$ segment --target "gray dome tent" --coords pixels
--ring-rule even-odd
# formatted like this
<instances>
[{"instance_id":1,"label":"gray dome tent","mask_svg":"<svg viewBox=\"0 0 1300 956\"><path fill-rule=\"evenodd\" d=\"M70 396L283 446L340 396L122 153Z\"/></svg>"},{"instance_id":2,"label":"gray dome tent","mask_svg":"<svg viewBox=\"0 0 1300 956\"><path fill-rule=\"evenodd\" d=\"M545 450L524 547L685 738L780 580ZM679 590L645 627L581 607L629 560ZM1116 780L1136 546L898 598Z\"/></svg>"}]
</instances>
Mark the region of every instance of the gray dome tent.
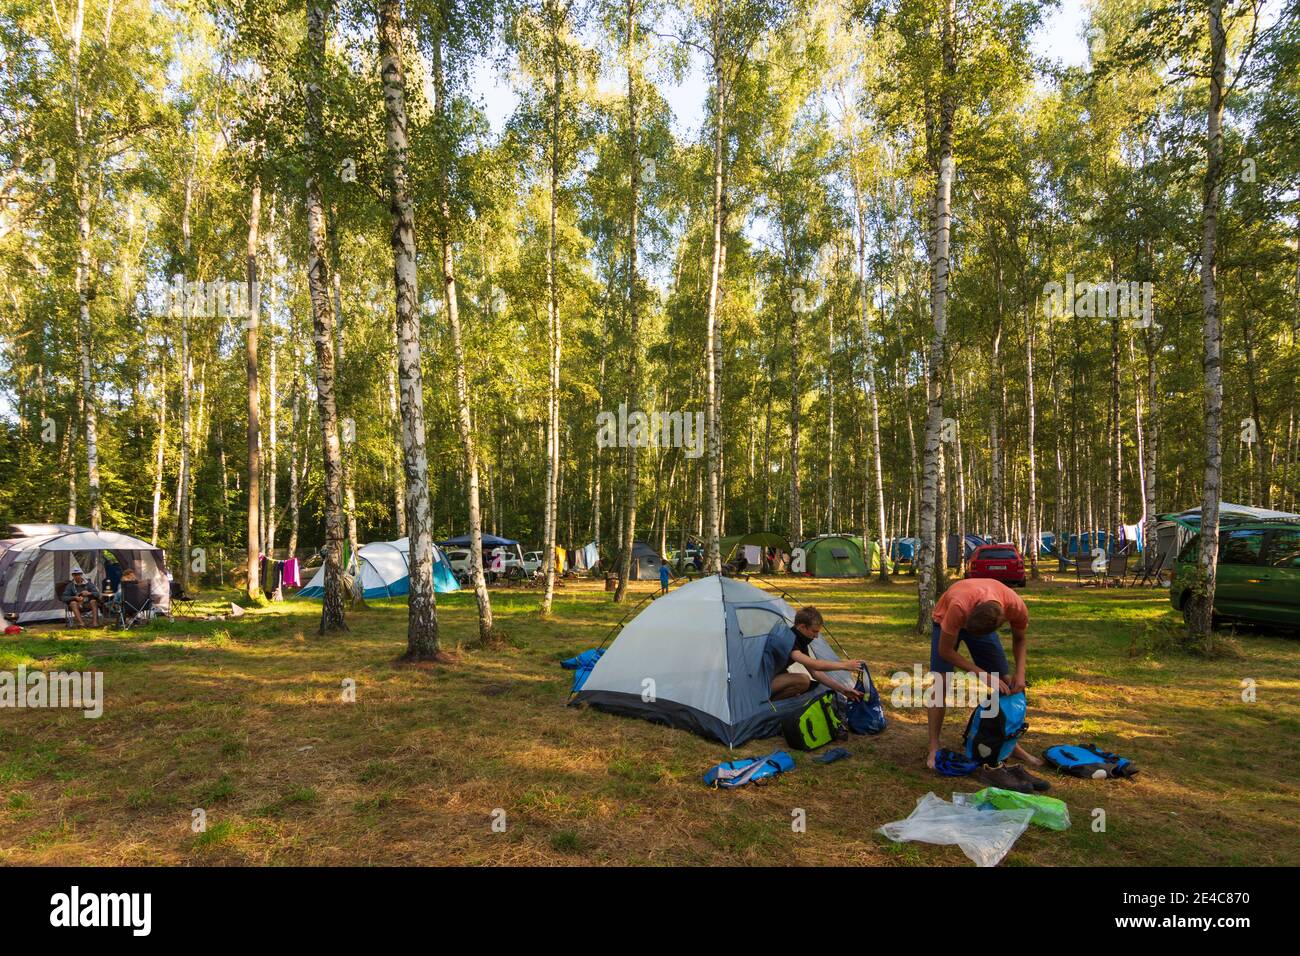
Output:
<instances>
[{"instance_id":1,"label":"gray dome tent","mask_svg":"<svg viewBox=\"0 0 1300 956\"><path fill-rule=\"evenodd\" d=\"M633 559L631 563L630 580L650 580L657 581L659 577L659 568L665 562L659 553L642 540L634 540L633 547Z\"/></svg>"},{"instance_id":2,"label":"gray dome tent","mask_svg":"<svg viewBox=\"0 0 1300 956\"><path fill-rule=\"evenodd\" d=\"M775 702L770 700L771 674L765 672L764 650L767 634L794 621L794 611L785 601L742 580L713 575L688 583L656 599L626 625L598 661L572 703L686 729L734 747L754 738L778 734L784 716L799 711L827 688L819 683L805 695ZM810 644L810 655L823 660L839 660L823 637ZM833 672L831 677L851 687L848 672Z\"/></svg>"}]
</instances>

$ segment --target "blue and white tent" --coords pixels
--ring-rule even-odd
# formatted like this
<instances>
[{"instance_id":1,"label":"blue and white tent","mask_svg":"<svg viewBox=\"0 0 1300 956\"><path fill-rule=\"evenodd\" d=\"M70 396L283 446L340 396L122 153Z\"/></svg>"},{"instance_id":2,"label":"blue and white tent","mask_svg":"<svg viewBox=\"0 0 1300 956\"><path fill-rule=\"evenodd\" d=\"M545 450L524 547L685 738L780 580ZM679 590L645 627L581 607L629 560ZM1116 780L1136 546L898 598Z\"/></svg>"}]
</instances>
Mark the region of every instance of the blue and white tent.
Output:
<instances>
[{"instance_id":1,"label":"blue and white tent","mask_svg":"<svg viewBox=\"0 0 1300 956\"><path fill-rule=\"evenodd\" d=\"M404 538L389 542L374 542L361 546L354 557L350 571L354 577L359 577L364 597L370 599L405 595L409 593L409 538ZM459 586L447 559L437 545L433 545L433 576L435 592L444 593L458 590ZM322 598L324 593L324 567L322 566L310 582L298 592L297 597Z\"/></svg>"}]
</instances>

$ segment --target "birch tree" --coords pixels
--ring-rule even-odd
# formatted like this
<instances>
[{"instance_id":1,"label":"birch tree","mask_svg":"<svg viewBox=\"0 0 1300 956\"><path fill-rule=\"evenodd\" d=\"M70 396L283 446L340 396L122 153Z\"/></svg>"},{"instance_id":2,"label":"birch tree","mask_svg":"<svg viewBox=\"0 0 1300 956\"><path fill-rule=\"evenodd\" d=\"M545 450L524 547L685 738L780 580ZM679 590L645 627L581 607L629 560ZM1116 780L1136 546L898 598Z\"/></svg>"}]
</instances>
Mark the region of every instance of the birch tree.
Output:
<instances>
[{"instance_id":1,"label":"birch tree","mask_svg":"<svg viewBox=\"0 0 1300 956\"><path fill-rule=\"evenodd\" d=\"M326 217L321 170L317 161L306 184L307 278L312 311L315 349L317 400L322 437L325 506L324 587L320 633L346 628L344 617L342 553L343 531L342 496L342 463L335 389L335 326L326 265L327 248ZM322 85L328 13L320 0L308 0L305 58L307 68L305 133L308 150L319 150L324 134Z\"/></svg>"}]
</instances>

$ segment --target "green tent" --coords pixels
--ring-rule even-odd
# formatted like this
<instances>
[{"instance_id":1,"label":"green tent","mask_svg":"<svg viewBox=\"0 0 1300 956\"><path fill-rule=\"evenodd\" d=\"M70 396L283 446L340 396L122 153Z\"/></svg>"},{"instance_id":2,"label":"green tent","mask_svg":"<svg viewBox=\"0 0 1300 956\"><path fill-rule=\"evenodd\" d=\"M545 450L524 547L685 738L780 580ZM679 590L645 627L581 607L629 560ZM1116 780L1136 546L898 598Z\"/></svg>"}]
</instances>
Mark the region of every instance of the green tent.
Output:
<instances>
[{"instance_id":1,"label":"green tent","mask_svg":"<svg viewBox=\"0 0 1300 956\"><path fill-rule=\"evenodd\" d=\"M872 541L865 547L861 536L852 536L852 540L858 544L860 551L865 555L870 555L869 565L872 574L879 573L881 565L881 553L878 541ZM893 572L893 564L885 557L885 569L888 574ZM864 564L868 563L864 557Z\"/></svg>"},{"instance_id":2,"label":"green tent","mask_svg":"<svg viewBox=\"0 0 1300 956\"><path fill-rule=\"evenodd\" d=\"M849 536L826 535L803 542L806 564L805 573L814 577L865 577L868 573L859 541Z\"/></svg>"},{"instance_id":3,"label":"green tent","mask_svg":"<svg viewBox=\"0 0 1300 956\"><path fill-rule=\"evenodd\" d=\"M744 535L723 537L720 541L720 551L723 563L729 563L737 557L743 547L748 546L753 546L765 549L773 548L787 555L792 554L793 548L789 541L781 536L771 532L754 532Z\"/></svg>"}]
</instances>

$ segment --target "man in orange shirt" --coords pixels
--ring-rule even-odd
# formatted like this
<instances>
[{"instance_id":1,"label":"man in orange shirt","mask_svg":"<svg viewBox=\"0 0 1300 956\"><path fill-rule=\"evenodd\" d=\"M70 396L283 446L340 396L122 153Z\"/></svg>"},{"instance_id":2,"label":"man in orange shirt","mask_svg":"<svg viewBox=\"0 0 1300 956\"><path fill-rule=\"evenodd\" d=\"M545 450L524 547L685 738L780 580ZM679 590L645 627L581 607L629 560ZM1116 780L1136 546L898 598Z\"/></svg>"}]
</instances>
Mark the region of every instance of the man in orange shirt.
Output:
<instances>
[{"instance_id":1,"label":"man in orange shirt","mask_svg":"<svg viewBox=\"0 0 1300 956\"><path fill-rule=\"evenodd\" d=\"M1028 612L1024 601L1010 588L997 580L973 578L956 581L945 590L934 608L930 670L946 682L956 667L973 674L988 686L996 684L1002 694L1014 694L1025 688ZM946 710L941 692L938 705L930 706L928 714L929 746L927 765L933 770ZM1011 673L1002 643L997 633L998 628L1007 623L1011 625L1015 670ZM1012 756L1037 767L1043 763L1017 744ZM957 645L964 643L970 659L960 653Z\"/></svg>"}]
</instances>

